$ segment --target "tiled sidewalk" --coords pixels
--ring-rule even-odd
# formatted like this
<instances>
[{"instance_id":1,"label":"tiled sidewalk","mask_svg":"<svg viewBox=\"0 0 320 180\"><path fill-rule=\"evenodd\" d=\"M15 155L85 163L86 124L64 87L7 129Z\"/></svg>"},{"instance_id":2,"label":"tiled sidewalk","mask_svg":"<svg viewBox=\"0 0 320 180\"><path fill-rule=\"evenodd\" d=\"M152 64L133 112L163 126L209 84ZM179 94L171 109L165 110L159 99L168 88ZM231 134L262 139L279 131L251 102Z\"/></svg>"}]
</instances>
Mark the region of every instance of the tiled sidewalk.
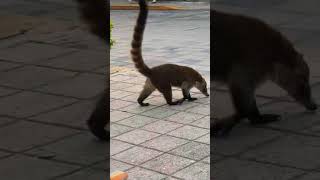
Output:
<instances>
[{"instance_id":1,"label":"tiled sidewalk","mask_svg":"<svg viewBox=\"0 0 320 180\"><path fill-rule=\"evenodd\" d=\"M91 112L98 95L104 91L106 78L106 60L105 45L87 32L78 17L78 13L74 4L66 1L35 1L5 0L0 2L1 35L0 46L0 180L16 180L20 179L29 180L64 180L75 179L79 180L100 179L107 177L106 168L106 144L98 142L86 128L85 122Z\"/></svg>"},{"instance_id":2,"label":"tiled sidewalk","mask_svg":"<svg viewBox=\"0 0 320 180\"><path fill-rule=\"evenodd\" d=\"M111 137L111 172L118 170L128 171L130 179L149 179L153 180L164 179L210 179L210 132L209 128L210 118L210 98L206 98L195 90L193 96L200 98L193 102L185 102L181 105L175 106L168 106L162 96L158 92L154 92L146 101L150 103L150 107L140 107L136 100L143 86L145 78L136 72L129 58L129 47L131 39L134 20L137 12L133 11L111 11L112 19L115 24L113 36L117 42L111 51ZM144 53L146 63L151 66L168 62L191 66L200 71L207 79L209 84L209 50L210 46L209 39L209 11L189 11L187 12L151 12L144 42ZM180 90L174 90L173 98L181 98L182 94Z\"/></svg>"}]
</instances>

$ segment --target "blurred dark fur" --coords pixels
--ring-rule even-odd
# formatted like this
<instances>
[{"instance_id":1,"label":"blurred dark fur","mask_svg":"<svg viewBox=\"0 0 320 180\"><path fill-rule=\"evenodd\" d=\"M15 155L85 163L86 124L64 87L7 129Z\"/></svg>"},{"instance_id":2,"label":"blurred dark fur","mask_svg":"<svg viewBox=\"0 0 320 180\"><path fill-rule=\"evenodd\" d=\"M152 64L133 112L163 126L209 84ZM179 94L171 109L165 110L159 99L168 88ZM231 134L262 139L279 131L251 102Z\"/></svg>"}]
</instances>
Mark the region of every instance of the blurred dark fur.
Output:
<instances>
[{"instance_id":1,"label":"blurred dark fur","mask_svg":"<svg viewBox=\"0 0 320 180\"><path fill-rule=\"evenodd\" d=\"M106 48L107 52L109 52L110 38L110 30L108 30L110 22L109 13L110 13L109 6L109 0L76 0L79 6L79 10L82 18L88 25L92 33L101 39L106 42L107 47ZM110 122L110 106L109 102L110 98L109 87L109 77L106 80L107 86L106 84L106 89L98 101L94 110L87 122L89 128L93 134L101 140L108 141L110 134L109 130L105 130L106 125ZM106 52L106 58L109 58L109 54ZM106 63L109 64L109 62Z\"/></svg>"}]
</instances>

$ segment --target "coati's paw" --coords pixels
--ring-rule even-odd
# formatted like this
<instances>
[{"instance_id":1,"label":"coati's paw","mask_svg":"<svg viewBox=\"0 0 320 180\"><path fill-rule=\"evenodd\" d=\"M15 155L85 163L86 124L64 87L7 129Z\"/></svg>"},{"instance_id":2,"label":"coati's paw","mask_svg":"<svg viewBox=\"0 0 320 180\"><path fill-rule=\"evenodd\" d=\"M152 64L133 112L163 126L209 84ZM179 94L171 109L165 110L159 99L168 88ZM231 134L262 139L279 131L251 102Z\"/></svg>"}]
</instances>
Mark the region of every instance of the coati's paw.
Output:
<instances>
[{"instance_id":1,"label":"coati's paw","mask_svg":"<svg viewBox=\"0 0 320 180\"><path fill-rule=\"evenodd\" d=\"M259 118L251 119L250 118L250 123L253 125L265 124L281 120L281 116L280 115L272 114L265 114L261 115Z\"/></svg>"},{"instance_id":2,"label":"coati's paw","mask_svg":"<svg viewBox=\"0 0 320 180\"><path fill-rule=\"evenodd\" d=\"M230 133L232 129L234 126L234 124L226 124L222 123L216 124L213 123L210 128L211 133L210 133L212 137L216 138L220 138L227 137Z\"/></svg>"},{"instance_id":3,"label":"coati's paw","mask_svg":"<svg viewBox=\"0 0 320 180\"><path fill-rule=\"evenodd\" d=\"M147 103L141 103L143 102L139 103L141 107L142 106L149 106L151 104Z\"/></svg>"},{"instance_id":4,"label":"coati's paw","mask_svg":"<svg viewBox=\"0 0 320 180\"><path fill-rule=\"evenodd\" d=\"M99 128L101 127L97 128L89 127L91 131L99 140L104 141L108 141L109 139L109 138L107 131L103 128Z\"/></svg>"},{"instance_id":5,"label":"coati's paw","mask_svg":"<svg viewBox=\"0 0 320 180\"><path fill-rule=\"evenodd\" d=\"M188 98L188 101L193 101L199 99L197 98Z\"/></svg>"},{"instance_id":6,"label":"coati's paw","mask_svg":"<svg viewBox=\"0 0 320 180\"><path fill-rule=\"evenodd\" d=\"M167 104L172 105L181 105L184 101L186 99L180 99L178 100Z\"/></svg>"}]
</instances>

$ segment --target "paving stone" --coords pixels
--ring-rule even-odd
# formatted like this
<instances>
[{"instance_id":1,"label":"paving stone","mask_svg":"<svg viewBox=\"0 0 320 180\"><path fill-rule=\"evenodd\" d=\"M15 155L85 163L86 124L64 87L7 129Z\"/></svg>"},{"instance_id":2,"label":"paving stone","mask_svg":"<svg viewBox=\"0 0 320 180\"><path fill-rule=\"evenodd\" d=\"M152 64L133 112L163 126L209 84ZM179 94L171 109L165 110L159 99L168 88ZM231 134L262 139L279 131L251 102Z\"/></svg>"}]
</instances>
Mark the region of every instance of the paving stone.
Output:
<instances>
[{"instance_id":1,"label":"paving stone","mask_svg":"<svg viewBox=\"0 0 320 180\"><path fill-rule=\"evenodd\" d=\"M143 113L147 111L155 108L156 106L151 105L147 106L144 106L142 107L135 102L136 103L131 103L133 102L127 104L132 104L124 107L121 107L121 110L127 112L138 114ZM121 102L123 101L118 101ZM111 107L112 109L112 104Z\"/></svg>"},{"instance_id":2,"label":"paving stone","mask_svg":"<svg viewBox=\"0 0 320 180\"><path fill-rule=\"evenodd\" d=\"M73 163L79 163L87 165L100 161L107 159L107 150L110 146L106 143L102 144L101 142L95 141L91 133L82 133L75 136L70 137L48 145L33 149L26 153L36 156L40 158L49 156L51 159L61 160Z\"/></svg>"},{"instance_id":3,"label":"paving stone","mask_svg":"<svg viewBox=\"0 0 320 180\"><path fill-rule=\"evenodd\" d=\"M108 71L107 73L108 67L103 67L101 68L95 69L93 72L101 74L103 74L107 75L108 74L109 75Z\"/></svg>"},{"instance_id":4,"label":"paving stone","mask_svg":"<svg viewBox=\"0 0 320 180\"><path fill-rule=\"evenodd\" d=\"M74 179L80 180L97 179L104 179L108 176L106 171L90 169L85 169L67 176L61 177L63 178L59 178L56 180L76 180Z\"/></svg>"},{"instance_id":5,"label":"paving stone","mask_svg":"<svg viewBox=\"0 0 320 180\"><path fill-rule=\"evenodd\" d=\"M298 132L300 132L305 133L311 135L315 136L313 135L319 136L320 134L320 124L316 123L314 124L310 127L302 130Z\"/></svg>"},{"instance_id":6,"label":"paving stone","mask_svg":"<svg viewBox=\"0 0 320 180\"><path fill-rule=\"evenodd\" d=\"M158 120L158 121L151 123L143 127L143 129L154 132L164 134L180 127L184 125L168 121Z\"/></svg>"},{"instance_id":7,"label":"paving stone","mask_svg":"<svg viewBox=\"0 0 320 180\"><path fill-rule=\"evenodd\" d=\"M15 121L16 121L18 120L7 117L0 117L0 126L5 125L9 123L11 123Z\"/></svg>"},{"instance_id":8,"label":"paving stone","mask_svg":"<svg viewBox=\"0 0 320 180\"><path fill-rule=\"evenodd\" d=\"M149 169L155 170L155 171L170 175L180 170L193 163L195 161L168 154L164 154L162 155L143 164L142 163L142 167Z\"/></svg>"},{"instance_id":9,"label":"paving stone","mask_svg":"<svg viewBox=\"0 0 320 180\"><path fill-rule=\"evenodd\" d=\"M166 108L162 107L158 107L153 109L152 109L144 113L144 115L160 119L163 119L178 112L178 111L173 110Z\"/></svg>"},{"instance_id":10,"label":"paving stone","mask_svg":"<svg viewBox=\"0 0 320 180\"><path fill-rule=\"evenodd\" d=\"M275 179L288 180L302 173L300 170L283 167L276 166L254 162L247 161L243 160L230 159L226 159L217 163L212 167L214 167L211 172L211 177L214 177L215 179L224 180L229 180L233 179L244 180L253 179L258 180L271 179Z\"/></svg>"},{"instance_id":11,"label":"paving stone","mask_svg":"<svg viewBox=\"0 0 320 180\"><path fill-rule=\"evenodd\" d=\"M296 131L298 132L313 125L314 123L318 121L318 118L315 113L309 112L299 105L295 103L281 102L276 102L262 107L261 110L262 113L273 114L280 114L282 119L280 121L268 124L267 126L279 129L290 130Z\"/></svg>"},{"instance_id":12,"label":"paving stone","mask_svg":"<svg viewBox=\"0 0 320 180\"><path fill-rule=\"evenodd\" d=\"M116 76L111 76L111 79L110 80L117 82L123 82L123 81L131 79L131 77L130 76L120 75L114 75Z\"/></svg>"},{"instance_id":13,"label":"paving stone","mask_svg":"<svg viewBox=\"0 0 320 180\"><path fill-rule=\"evenodd\" d=\"M117 124L113 123L111 123L110 128L110 137L114 137L127 132L133 129L133 128Z\"/></svg>"},{"instance_id":14,"label":"paving stone","mask_svg":"<svg viewBox=\"0 0 320 180\"><path fill-rule=\"evenodd\" d=\"M42 64L48 66L58 68L68 69L78 71L90 71L96 69L100 67L104 67L107 63L107 54L106 52L92 51L81 50L74 53L63 56L48 60L49 61L42 62Z\"/></svg>"},{"instance_id":15,"label":"paving stone","mask_svg":"<svg viewBox=\"0 0 320 180\"><path fill-rule=\"evenodd\" d=\"M150 148L155 149L160 151L165 152L169 151L179 146L187 143L188 141L186 140L173 137L165 135L161 136L146 142L140 145Z\"/></svg>"},{"instance_id":16,"label":"paving stone","mask_svg":"<svg viewBox=\"0 0 320 180\"><path fill-rule=\"evenodd\" d=\"M186 125L173 131L169 133L168 134L173 136L187 139L192 140L193 140L210 132L208 131L210 130L195 127Z\"/></svg>"},{"instance_id":17,"label":"paving stone","mask_svg":"<svg viewBox=\"0 0 320 180\"><path fill-rule=\"evenodd\" d=\"M0 80L0 84L6 86L17 88L25 89L29 89L41 86L41 85L45 85L53 81L61 80L65 78L71 77L75 75L75 73L62 70L57 70L48 68L33 66L25 66L23 67L14 69L14 70L9 71L0 73L1 78Z\"/></svg>"},{"instance_id":18,"label":"paving stone","mask_svg":"<svg viewBox=\"0 0 320 180\"><path fill-rule=\"evenodd\" d=\"M278 98L284 96L288 95L287 94L287 92L275 84L269 81L268 81L256 90L256 94L258 95L262 95L268 97Z\"/></svg>"},{"instance_id":19,"label":"paving stone","mask_svg":"<svg viewBox=\"0 0 320 180\"><path fill-rule=\"evenodd\" d=\"M111 172L122 171L127 171L127 170L132 168L133 166L126 163L121 162L113 159L111 157L110 162L110 172L113 173ZM105 165L105 162L104 163Z\"/></svg>"},{"instance_id":20,"label":"paving stone","mask_svg":"<svg viewBox=\"0 0 320 180\"><path fill-rule=\"evenodd\" d=\"M179 177L179 178L187 180L202 179L210 179L210 165L208 164L203 163L199 162L201 163L196 163L174 174L175 177Z\"/></svg>"},{"instance_id":21,"label":"paving stone","mask_svg":"<svg viewBox=\"0 0 320 180\"><path fill-rule=\"evenodd\" d=\"M320 173L309 173L299 178L296 179L298 180L318 180L320 176Z\"/></svg>"},{"instance_id":22,"label":"paving stone","mask_svg":"<svg viewBox=\"0 0 320 180\"><path fill-rule=\"evenodd\" d=\"M94 107L96 103L96 101L81 101L65 107L45 113L41 114L29 118L31 119L43 122L53 123L57 124L66 125L73 127L82 128L87 128L87 121L91 114Z\"/></svg>"},{"instance_id":23,"label":"paving stone","mask_svg":"<svg viewBox=\"0 0 320 180\"><path fill-rule=\"evenodd\" d=\"M46 111L60 107L71 103L75 101L75 99L43 94L31 92L23 92L16 94L2 98L1 97L0 106L1 107L0 114L13 116L18 117L26 117L38 114L38 113Z\"/></svg>"},{"instance_id":24,"label":"paving stone","mask_svg":"<svg viewBox=\"0 0 320 180\"><path fill-rule=\"evenodd\" d=\"M118 136L113 139L115 139L123 141L130 143L136 144L140 144L146 141L154 138L158 136L160 134L138 129L135 130L131 131Z\"/></svg>"},{"instance_id":25,"label":"paving stone","mask_svg":"<svg viewBox=\"0 0 320 180\"><path fill-rule=\"evenodd\" d=\"M128 118L117 122L119 124L125 125L131 127L135 128L139 128L156 121L159 119L157 119L145 116L138 115L134 115L134 116Z\"/></svg>"},{"instance_id":26,"label":"paving stone","mask_svg":"<svg viewBox=\"0 0 320 180\"><path fill-rule=\"evenodd\" d=\"M0 158L2 158L6 157L10 155L10 153L6 152L0 151Z\"/></svg>"},{"instance_id":27,"label":"paving stone","mask_svg":"<svg viewBox=\"0 0 320 180\"><path fill-rule=\"evenodd\" d=\"M121 99L127 96L132 95L132 93L126 91L114 90L116 91L111 91L110 93L110 97L113 97L115 99Z\"/></svg>"},{"instance_id":28,"label":"paving stone","mask_svg":"<svg viewBox=\"0 0 320 180\"><path fill-rule=\"evenodd\" d=\"M128 176L129 174L130 179L137 180L156 180L160 179L167 180L166 176L162 174L152 171L142 168L136 167L128 171Z\"/></svg>"},{"instance_id":29,"label":"paving stone","mask_svg":"<svg viewBox=\"0 0 320 180\"><path fill-rule=\"evenodd\" d=\"M199 103L189 102L187 101L181 104L182 105L174 106L170 106L170 109L173 109L179 111L186 111L186 110L196 106L200 104ZM161 96L158 97L161 98L162 98L163 102L165 102L164 98ZM153 102L153 99L152 100Z\"/></svg>"},{"instance_id":30,"label":"paving stone","mask_svg":"<svg viewBox=\"0 0 320 180\"><path fill-rule=\"evenodd\" d=\"M201 162L208 164L210 164L210 161L211 159L209 155L208 157L203 159Z\"/></svg>"},{"instance_id":31,"label":"paving stone","mask_svg":"<svg viewBox=\"0 0 320 180\"><path fill-rule=\"evenodd\" d=\"M167 120L180 123L187 124L191 123L204 117L204 115L192 113L186 112L180 112L178 113L173 115L166 118Z\"/></svg>"},{"instance_id":32,"label":"paving stone","mask_svg":"<svg viewBox=\"0 0 320 180\"><path fill-rule=\"evenodd\" d=\"M110 89L115 90L124 90L129 87L133 86L134 84L127 83L121 82L110 81Z\"/></svg>"},{"instance_id":33,"label":"paving stone","mask_svg":"<svg viewBox=\"0 0 320 180\"><path fill-rule=\"evenodd\" d=\"M254 128L246 126L238 126L240 127L235 127L231 132L229 137L223 138L214 138L211 140L211 144L214 144L215 151L224 155L232 155L245 151L251 147L254 147L258 145L258 144L262 144L271 140L278 138L282 135L283 135L281 132L270 130L259 128Z\"/></svg>"},{"instance_id":34,"label":"paving stone","mask_svg":"<svg viewBox=\"0 0 320 180\"><path fill-rule=\"evenodd\" d=\"M262 146L256 148L245 153L244 152L244 157L255 159L260 161L269 162L290 167L295 167L303 169L314 169L320 167L320 162L318 158L315 158L319 151L319 138L315 137L311 137L292 135L282 137L276 140ZM304 156L296 156L299 154Z\"/></svg>"},{"instance_id":35,"label":"paving stone","mask_svg":"<svg viewBox=\"0 0 320 180\"><path fill-rule=\"evenodd\" d=\"M191 125L195 126L209 129L210 127L210 116L207 116L191 123Z\"/></svg>"},{"instance_id":36,"label":"paving stone","mask_svg":"<svg viewBox=\"0 0 320 180\"><path fill-rule=\"evenodd\" d=\"M126 108L124 107L129 107L127 106L134 104L131 102L120 100L114 100L110 102L110 105L111 109L118 110L122 110L126 111ZM129 110L128 112L130 112Z\"/></svg>"},{"instance_id":37,"label":"paving stone","mask_svg":"<svg viewBox=\"0 0 320 180\"><path fill-rule=\"evenodd\" d=\"M212 108L210 109L211 111L211 117L220 118L222 118L230 115L234 113L235 113L235 109L234 109L231 97L228 91L215 91L215 90L211 93L212 99ZM257 98L257 104L260 105L264 104L271 101L270 99L262 98Z\"/></svg>"},{"instance_id":38,"label":"paving stone","mask_svg":"<svg viewBox=\"0 0 320 180\"><path fill-rule=\"evenodd\" d=\"M0 135L0 144L1 148L13 151L21 151L26 150L33 147L45 144L63 137L77 133L78 131L70 129L65 128L57 127L30 122L23 122L21 121L1 128Z\"/></svg>"},{"instance_id":39,"label":"paving stone","mask_svg":"<svg viewBox=\"0 0 320 180\"><path fill-rule=\"evenodd\" d=\"M210 106L208 105L200 105L193 107L187 110L187 112L197 113L199 114L206 115L210 115Z\"/></svg>"},{"instance_id":40,"label":"paving stone","mask_svg":"<svg viewBox=\"0 0 320 180\"><path fill-rule=\"evenodd\" d=\"M194 140L195 141L207 144L210 144L210 134L207 134L199 138Z\"/></svg>"},{"instance_id":41,"label":"paving stone","mask_svg":"<svg viewBox=\"0 0 320 180\"><path fill-rule=\"evenodd\" d=\"M185 144L175 149L170 151L172 154L184 157L195 160L200 160L204 158L205 157L210 155L210 146L208 145L196 142L191 142L187 144Z\"/></svg>"},{"instance_id":42,"label":"paving stone","mask_svg":"<svg viewBox=\"0 0 320 180\"><path fill-rule=\"evenodd\" d=\"M79 168L78 166L65 164L60 163L51 161L43 160L20 155L16 155L5 159L2 159L0 162L1 171L0 172L0 177L4 178L5 179L25 179L40 180L49 179L67 173L69 173Z\"/></svg>"},{"instance_id":43,"label":"paving stone","mask_svg":"<svg viewBox=\"0 0 320 180\"><path fill-rule=\"evenodd\" d=\"M46 86L36 89L42 92L47 92L62 95L80 98L85 98L87 99L96 96L105 90L106 84L105 85L106 78L104 75L90 74L82 74L74 78L66 79L65 79L55 83L52 83Z\"/></svg>"},{"instance_id":44,"label":"paving stone","mask_svg":"<svg viewBox=\"0 0 320 180\"><path fill-rule=\"evenodd\" d=\"M0 71L3 72L1 71L5 71L18 67L22 65L20 64L14 63L2 61L0 61ZM0 43L1 46L3 44L1 43Z\"/></svg>"},{"instance_id":45,"label":"paving stone","mask_svg":"<svg viewBox=\"0 0 320 180\"><path fill-rule=\"evenodd\" d=\"M45 60L75 51L72 49L45 44L37 43L26 43L20 45L16 47L8 48L4 51L0 51L0 59L2 59L14 62L18 62L29 63Z\"/></svg>"},{"instance_id":46,"label":"paving stone","mask_svg":"<svg viewBox=\"0 0 320 180\"><path fill-rule=\"evenodd\" d=\"M10 95L15 93L19 91L19 90L9 88L5 87L0 87L0 97Z\"/></svg>"},{"instance_id":47,"label":"paving stone","mask_svg":"<svg viewBox=\"0 0 320 180\"><path fill-rule=\"evenodd\" d=\"M134 145L130 144L120 141L112 139L110 141L110 154L113 155L125 150L130 148L133 147L133 146Z\"/></svg>"},{"instance_id":48,"label":"paving stone","mask_svg":"<svg viewBox=\"0 0 320 180\"><path fill-rule=\"evenodd\" d=\"M153 150L135 146L137 147L134 147L125 151L111 157L113 158L120 161L135 165L139 165L162 154L160 151Z\"/></svg>"},{"instance_id":49,"label":"paving stone","mask_svg":"<svg viewBox=\"0 0 320 180\"><path fill-rule=\"evenodd\" d=\"M111 112L110 113L110 121L112 122L116 122L127 118L133 116L133 114L121 111L115 110Z\"/></svg>"}]
</instances>

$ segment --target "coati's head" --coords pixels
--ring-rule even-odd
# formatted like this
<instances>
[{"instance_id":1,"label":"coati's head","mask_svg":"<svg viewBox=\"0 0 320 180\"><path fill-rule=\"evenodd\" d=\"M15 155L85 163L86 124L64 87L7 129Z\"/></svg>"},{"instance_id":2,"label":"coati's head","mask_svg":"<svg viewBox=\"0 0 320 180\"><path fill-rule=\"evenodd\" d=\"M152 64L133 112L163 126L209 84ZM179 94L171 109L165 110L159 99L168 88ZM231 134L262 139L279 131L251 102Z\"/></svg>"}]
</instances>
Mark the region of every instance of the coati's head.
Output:
<instances>
[{"instance_id":1,"label":"coati's head","mask_svg":"<svg viewBox=\"0 0 320 180\"><path fill-rule=\"evenodd\" d=\"M209 95L207 91L207 84L204 78L200 78L202 79L200 81L196 81L195 86L198 90L206 96L210 96Z\"/></svg>"},{"instance_id":2,"label":"coati's head","mask_svg":"<svg viewBox=\"0 0 320 180\"><path fill-rule=\"evenodd\" d=\"M295 57L289 61L287 61L284 63L279 63L275 65L275 80L277 84L287 91L289 95L293 97L296 101L303 105L306 109L311 110L315 110L317 109L317 105L312 98L312 96L309 79L309 68L302 55L298 53L297 53Z\"/></svg>"}]
</instances>

